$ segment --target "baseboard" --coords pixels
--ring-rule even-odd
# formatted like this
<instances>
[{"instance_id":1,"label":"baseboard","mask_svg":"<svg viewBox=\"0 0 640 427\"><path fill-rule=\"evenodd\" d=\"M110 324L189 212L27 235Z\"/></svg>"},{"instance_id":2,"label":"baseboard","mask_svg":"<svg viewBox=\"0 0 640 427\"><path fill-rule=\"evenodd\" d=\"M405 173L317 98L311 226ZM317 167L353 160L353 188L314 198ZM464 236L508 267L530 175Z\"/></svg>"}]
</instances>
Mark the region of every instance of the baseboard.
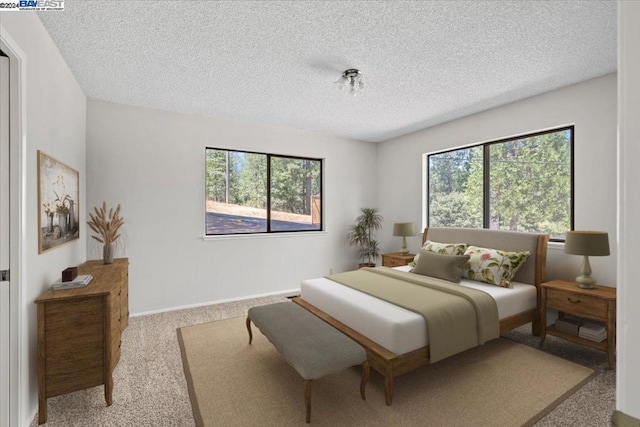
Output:
<instances>
[{"instance_id":1,"label":"baseboard","mask_svg":"<svg viewBox=\"0 0 640 427\"><path fill-rule=\"evenodd\" d=\"M300 288L296 288L296 289L260 294L212 301L187 305L168 308L137 313L130 313L130 317L136 317L169 312L180 310L212 305L234 302L251 299L265 297L283 295L296 295L300 293Z\"/></svg>"},{"instance_id":2,"label":"baseboard","mask_svg":"<svg viewBox=\"0 0 640 427\"><path fill-rule=\"evenodd\" d=\"M636 418L626 414L620 411L616 410L613 414L612 419L612 426L619 427L640 427L640 420Z\"/></svg>"}]
</instances>

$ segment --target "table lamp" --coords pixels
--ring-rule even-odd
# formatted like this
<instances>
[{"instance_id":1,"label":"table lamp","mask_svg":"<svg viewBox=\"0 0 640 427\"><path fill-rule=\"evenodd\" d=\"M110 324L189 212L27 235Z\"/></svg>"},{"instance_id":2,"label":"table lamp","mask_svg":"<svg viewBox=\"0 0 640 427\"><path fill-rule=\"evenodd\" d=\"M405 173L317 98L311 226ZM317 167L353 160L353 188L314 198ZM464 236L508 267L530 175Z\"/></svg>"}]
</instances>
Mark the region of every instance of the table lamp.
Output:
<instances>
[{"instance_id":1,"label":"table lamp","mask_svg":"<svg viewBox=\"0 0 640 427\"><path fill-rule=\"evenodd\" d=\"M564 249L565 253L577 255L583 255L583 262L580 274L575 280L580 288L587 289L594 289L593 285L596 281L591 275L592 272L589 261L589 256L606 256L610 255L608 236L608 232L588 231L567 231Z\"/></svg>"},{"instance_id":2,"label":"table lamp","mask_svg":"<svg viewBox=\"0 0 640 427\"><path fill-rule=\"evenodd\" d=\"M404 255L408 253L406 241L406 236L414 236L416 233L415 228L415 224L411 222L407 222L403 223L394 223L393 232L393 236L402 236L403 240L402 241L402 245L400 253Z\"/></svg>"}]
</instances>

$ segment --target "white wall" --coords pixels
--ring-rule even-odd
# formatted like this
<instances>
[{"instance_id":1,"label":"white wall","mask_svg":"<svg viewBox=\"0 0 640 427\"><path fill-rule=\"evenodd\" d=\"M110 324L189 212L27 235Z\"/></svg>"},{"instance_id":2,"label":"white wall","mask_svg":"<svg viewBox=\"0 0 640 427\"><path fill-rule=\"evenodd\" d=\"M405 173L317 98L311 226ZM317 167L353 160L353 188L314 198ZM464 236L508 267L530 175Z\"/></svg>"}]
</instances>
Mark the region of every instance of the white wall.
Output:
<instances>
[{"instance_id":1,"label":"white wall","mask_svg":"<svg viewBox=\"0 0 640 427\"><path fill-rule=\"evenodd\" d=\"M419 229L422 224L422 154L570 124L575 124L575 228L608 231L610 240L611 257L590 257L595 279L603 285L616 286L616 244L616 74L605 76L567 87L410 134L379 144L378 161L378 204L386 220L381 234L385 248L396 249L400 244L399 238L392 236L392 223L397 222L414 221ZM547 279L577 277L582 257L564 255L561 245L550 244L547 267ZM408 238L411 251L419 249L420 237Z\"/></svg>"},{"instance_id":2,"label":"white wall","mask_svg":"<svg viewBox=\"0 0 640 427\"><path fill-rule=\"evenodd\" d=\"M214 301L282 291L299 288L301 280L328 274L330 268L340 271L353 268L358 260L345 243L346 231L361 207L374 205L376 182L376 146L370 143L320 136L300 131L269 127L95 101L89 101L87 120L87 168L88 204L90 208L106 200L109 205L121 204L126 230L125 254L130 258L129 282L130 310L134 314ZM325 159L324 181L326 233L310 235L254 237L203 240L205 219L204 204L205 150L206 146L321 158ZM100 257L97 245L89 243L89 257Z\"/></svg>"},{"instance_id":3,"label":"white wall","mask_svg":"<svg viewBox=\"0 0 640 427\"><path fill-rule=\"evenodd\" d=\"M25 12L0 12L0 22L3 32L15 47L24 53L26 98L21 100L26 104L25 129L25 168L23 177L26 203L26 214L22 220L26 227L24 270L26 274L19 279L21 284L20 307L22 344L19 350L21 395L22 406L19 410L19 425L28 425L37 410L36 328L36 305L32 302L55 281L60 278L62 269L84 262L86 254L85 224L85 179L86 99L70 70L35 13ZM41 150L78 170L80 175L80 196L79 207L80 239L40 255L38 249L37 150ZM12 145L11 150L20 149Z\"/></svg>"},{"instance_id":4,"label":"white wall","mask_svg":"<svg viewBox=\"0 0 640 427\"><path fill-rule=\"evenodd\" d=\"M617 391L616 408L626 414L636 418L636 423L640 418L640 363L640 314L638 307L640 292L637 263L640 258L640 226L638 215L640 211L640 193L637 186L640 176L638 165L640 161L640 75L640 3L619 1L618 6L618 54L619 134L618 149L619 175L618 202L619 252L618 275L620 283L618 288L617 343Z\"/></svg>"}]
</instances>

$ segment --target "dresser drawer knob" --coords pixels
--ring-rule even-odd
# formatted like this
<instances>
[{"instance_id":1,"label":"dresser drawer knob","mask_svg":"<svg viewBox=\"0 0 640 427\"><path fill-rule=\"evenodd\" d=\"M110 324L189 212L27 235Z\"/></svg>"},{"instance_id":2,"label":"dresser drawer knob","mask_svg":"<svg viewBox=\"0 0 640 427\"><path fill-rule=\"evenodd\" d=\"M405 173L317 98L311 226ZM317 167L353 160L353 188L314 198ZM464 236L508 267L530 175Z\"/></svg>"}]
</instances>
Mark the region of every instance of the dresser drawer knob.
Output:
<instances>
[{"instance_id":1,"label":"dresser drawer knob","mask_svg":"<svg viewBox=\"0 0 640 427\"><path fill-rule=\"evenodd\" d=\"M579 303L582 301L579 299L573 299L570 297L567 298L569 302L574 303Z\"/></svg>"}]
</instances>

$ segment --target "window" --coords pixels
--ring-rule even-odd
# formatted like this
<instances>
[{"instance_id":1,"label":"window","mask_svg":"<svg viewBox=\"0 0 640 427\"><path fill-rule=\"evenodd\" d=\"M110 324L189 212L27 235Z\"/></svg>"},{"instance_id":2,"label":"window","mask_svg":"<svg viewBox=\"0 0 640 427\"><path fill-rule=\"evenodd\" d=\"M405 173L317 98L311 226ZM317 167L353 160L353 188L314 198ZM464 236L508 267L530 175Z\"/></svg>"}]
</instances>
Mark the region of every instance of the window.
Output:
<instances>
[{"instance_id":1,"label":"window","mask_svg":"<svg viewBox=\"0 0 640 427\"><path fill-rule=\"evenodd\" d=\"M218 235L285 232L316 231L322 230L322 159L296 157L212 148L206 148L205 154L206 162L206 235Z\"/></svg>"},{"instance_id":2,"label":"window","mask_svg":"<svg viewBox=\"0 0 640 427\"><path fill-rule=\"evenodd\" d=\"M481 144L469 147L426 155L427 196L426 217L428 225L436 227L464 227L548 233L552 241L563 241L567 230L573 229L573 141L574 127L564 128Z\"/></svg>"}]
</instances>

